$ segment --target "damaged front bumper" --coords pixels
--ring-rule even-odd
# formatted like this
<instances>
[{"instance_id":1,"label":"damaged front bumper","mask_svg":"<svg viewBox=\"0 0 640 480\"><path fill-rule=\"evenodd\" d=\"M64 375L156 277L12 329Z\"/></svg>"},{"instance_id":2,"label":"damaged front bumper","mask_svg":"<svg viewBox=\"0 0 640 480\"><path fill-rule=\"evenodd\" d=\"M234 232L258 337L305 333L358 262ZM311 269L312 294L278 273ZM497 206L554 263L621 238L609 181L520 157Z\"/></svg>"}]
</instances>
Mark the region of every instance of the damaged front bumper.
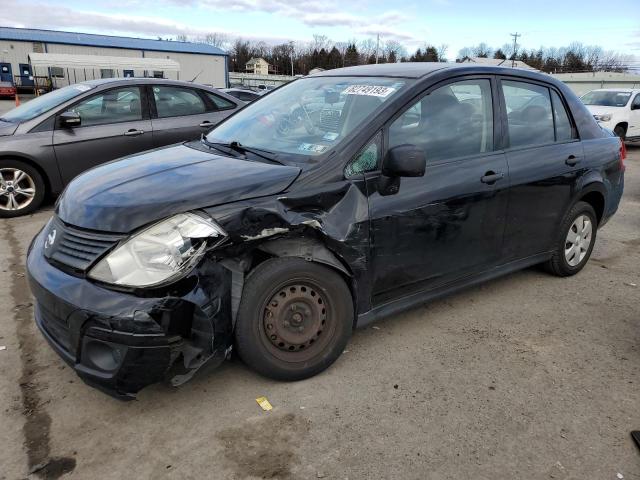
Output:
<instances>
[{"instance_id":1,"label":"damaged front bumper","mask_svg":"<svg viewBox=\"0 0 640 480\"><path fill-rule=\"evenodd\" d=\"M205 363L221 363L229 352L232 343L231 298L232 273L220 264L207 258L182 282L179 288L154 297L141 297L128 292L116 291L99 286L81 277L61 270L49 263L42 253L44 237L42 231L34 240L27 257L27 269L30 286L36 300L35 311L36 324L52 347L77 373L86 383L120 399L132 399L143 387L166 379L176 386L186 381Z\"/></svg>"}]
</instances>

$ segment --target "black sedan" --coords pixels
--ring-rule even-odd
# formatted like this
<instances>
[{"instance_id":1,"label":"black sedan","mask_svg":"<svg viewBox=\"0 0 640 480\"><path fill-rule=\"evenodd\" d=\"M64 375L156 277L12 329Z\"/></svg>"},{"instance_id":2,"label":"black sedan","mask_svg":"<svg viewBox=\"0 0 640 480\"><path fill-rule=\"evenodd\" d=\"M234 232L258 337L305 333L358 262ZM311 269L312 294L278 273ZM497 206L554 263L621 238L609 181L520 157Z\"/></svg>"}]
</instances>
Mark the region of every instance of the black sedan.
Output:
<instances>
[{"instance_id":1,"label":"black sedan","mask_svg":"<svg viewBox=\"0 0 640 480\"><path fill-rule=\"evenodd\" d=\"M30 213L38 207L47 195L57 195L70 180L80 173L92 167L111 160L150 149L197 138L239 108L245 103L215 89L190 83L148 78L94 80L68 86L36 98L0 116L0 217L11 217Z\"/></svg>"},{"instance_id":2,"label":"black sedan","mask_svg":"<svg viewBox=\"0 0 640 480\"><path fill-rule=\"evenodd\" d=\"M563 83L543 74L514 69L458 64L404 63L362 66L328 71L291 82L223 121L201 140L164 148L91 169L69 184L48 224L32 242L27 261L29 281L36 300L35 319L45 338L85 381L121 398L129 398L148 384L168 378L174 386L188 380L202 365L221 363L234 348L246 364L262 374L281 380L301 380L325 370L341 355L354 329L450 292L539 263L556 276L576 275L588 262L598 231L616 212L624 187L624 149L619 139L602 130L578 98Z\"/></svg>"}]
</instances>

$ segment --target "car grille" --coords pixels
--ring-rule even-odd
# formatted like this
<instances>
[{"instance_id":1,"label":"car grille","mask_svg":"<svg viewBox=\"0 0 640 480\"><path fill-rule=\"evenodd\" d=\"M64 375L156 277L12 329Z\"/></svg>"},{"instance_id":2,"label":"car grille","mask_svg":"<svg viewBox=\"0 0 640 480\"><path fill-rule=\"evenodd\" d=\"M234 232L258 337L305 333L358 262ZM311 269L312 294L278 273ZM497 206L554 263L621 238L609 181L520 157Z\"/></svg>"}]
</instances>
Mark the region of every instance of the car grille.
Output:
<instances>
[{"instance_id":1,"label":"car grille","mask_svg":"<svg viewBox=\"0 0 640 480\"><path fill-rule=\"evenodd\" d=\"M46 234L45 255L50 261L70 268L74 270L84 272L100 257L115 246L125 236L121 234L99 233L75 228L65 224L56 217L52 221Z\"/></svg>"},{"instance_id":2,"label":"car grille","mask_svg":"<svg viewBox=\"0 0 640 480\"><path fill-rule=\"evenodd\" d=\"M40 324L62 349L71 353L75 351L75 348L72 348L69 328L64 319L60 318L55 314L45 308L40 303L36 303L36 308L37 310L36 315L40 320Z\"/></svg>"}]
</instances>

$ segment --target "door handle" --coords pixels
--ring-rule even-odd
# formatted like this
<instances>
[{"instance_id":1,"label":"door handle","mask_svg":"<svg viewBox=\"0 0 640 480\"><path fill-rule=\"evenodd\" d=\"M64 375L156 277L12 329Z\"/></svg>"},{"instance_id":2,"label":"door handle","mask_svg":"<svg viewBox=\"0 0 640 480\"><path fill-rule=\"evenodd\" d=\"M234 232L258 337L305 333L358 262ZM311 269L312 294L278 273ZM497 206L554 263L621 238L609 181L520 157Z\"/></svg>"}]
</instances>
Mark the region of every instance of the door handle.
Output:
<instances>
[{"instance_id":1,"label":"door handle","mask_svg":"<svg viewBox=\"0 0 640 480\"><path fill-rule=\"evenodd\" d=\"M579 163L580 159L578 158L574 155L569 155L567 159L565 160L565 164L569 166L574 166Z\"/></svg>"},{"instance_id":2,"label":"door handle","mask_svg":"<svg viewBox=\"0 0 640 480\"><path fill-rule=\"evenodd\" d=\"M207 120L206 120L199 124L199 126L204 128L209 127L214 125L213 123Z\"/></svg>"},{"instance_id":3,"label":"door handle","mask_svg":"<svg viewBox=\"0 0 640 480\"><path fill-rule=\"evenodd\" d=\"M125 136L136 136L141 135L145 133L144 130L132 129L129 130L125 132L124 133Z\"/></svg>"},{"instance_id":4,"label":"door handle","mask_svg":"<svg viewBox=\"0 0 640 480\"><path fill-rule=\"evenodd\" d=\"M485 175L481 177L481 182L486 184L491 185L505 177L504 174L500 172L497 173L492 171L487 171Z\"/></svg>"}]
</instances>

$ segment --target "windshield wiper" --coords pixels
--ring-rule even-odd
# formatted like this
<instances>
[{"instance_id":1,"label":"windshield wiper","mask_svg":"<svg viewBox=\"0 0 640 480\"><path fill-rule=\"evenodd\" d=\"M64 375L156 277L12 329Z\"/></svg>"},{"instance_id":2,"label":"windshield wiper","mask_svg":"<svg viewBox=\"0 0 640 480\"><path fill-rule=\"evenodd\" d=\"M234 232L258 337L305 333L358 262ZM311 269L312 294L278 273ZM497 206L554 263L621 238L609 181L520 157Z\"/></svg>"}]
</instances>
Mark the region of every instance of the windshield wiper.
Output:
<instances>
[{"instance_id":1,"label":"windshield wiper","mask_svg":"<svg viewBox=\"0 0 640 480\"><path fill-rule=\"evenodd\" d=\"M283 163L275 159L275 153L267 150L255 147L245 146L237 141L232 141L227 143L221 142L209 142L203 134L202 140L206 145L221 150L217 147L223 147L236 152L246 155L247 152L271 162L283 165Z\"/></svg>"}]
</instances>

